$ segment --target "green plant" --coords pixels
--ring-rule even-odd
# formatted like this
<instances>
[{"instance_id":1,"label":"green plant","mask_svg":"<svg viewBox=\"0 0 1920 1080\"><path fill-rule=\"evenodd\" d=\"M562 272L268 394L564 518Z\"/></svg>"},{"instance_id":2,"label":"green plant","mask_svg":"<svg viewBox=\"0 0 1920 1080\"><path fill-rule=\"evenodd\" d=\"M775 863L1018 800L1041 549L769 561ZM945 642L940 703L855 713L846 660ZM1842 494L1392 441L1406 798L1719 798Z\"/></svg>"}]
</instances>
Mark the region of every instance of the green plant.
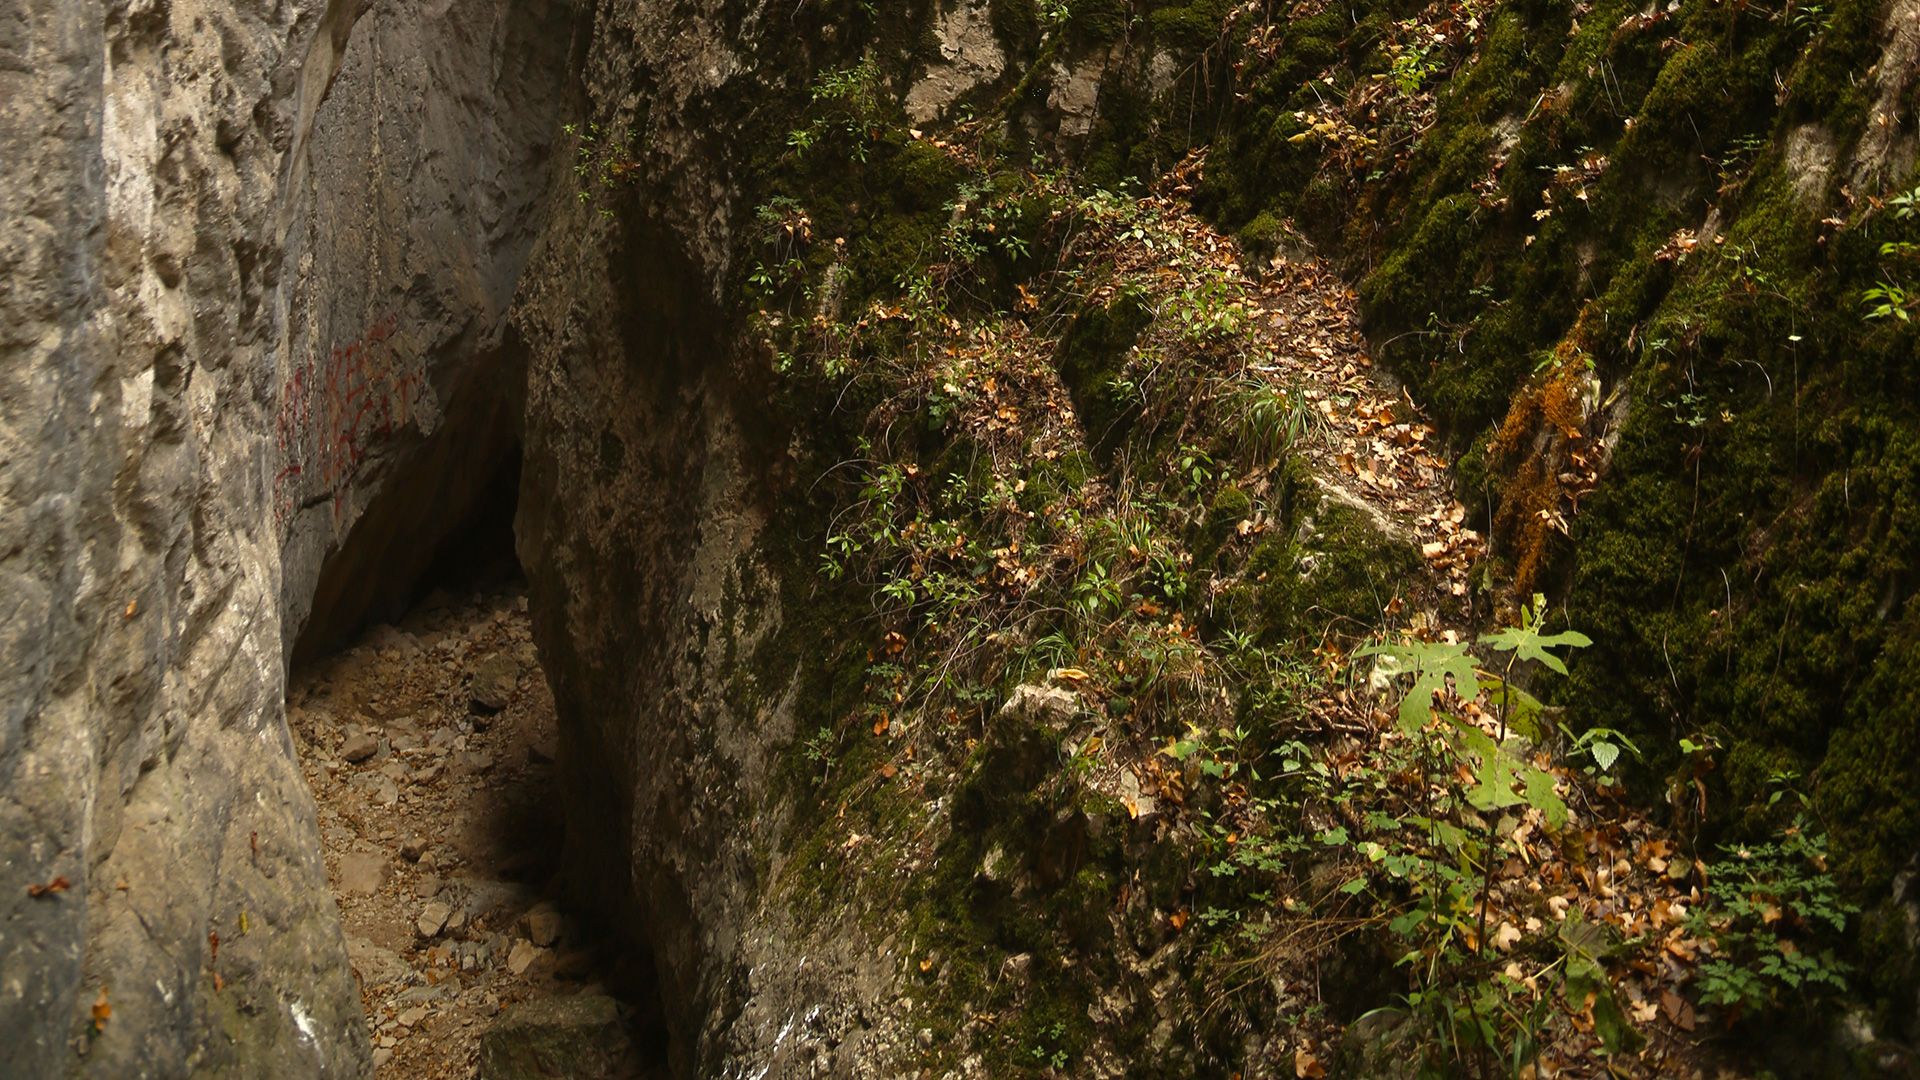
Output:
<instances>
[{"instance_id":1,"label":"green plant","mask_svg":"<svg viewBox=\"0 0 1920 1080\"><path fill-rule=\"evenodd\" d=\"M1039 1039L1029 1050L1030 1055L1037 1064L1056 1070L1064 1069L1070 1059L1069 1053L1060 1044L1066 1030L1064 1022L1056 1022L1039 1030Z\"/></svg>"},{"instance_id":2,"label":"green plant","mask_svg":"<svg viewBox=\"0 0 1920 1080\"><path fill-rule=\"evenodd\" d=\"M1298 385L1284 390L1253 378L1242 378L1237 385L1242 438L1261 461L1277 461L1295 447L1324 430L1325 420L1306 401L1304 393Z\"/></svg>"},{"instance_id":3,"label":"green plant","mask_svg":"<svg viewBox=\"0 0 1920 1080\"><path fill-rule=\"evenodd\" d=\"M1698 985L1701 1003L1741 1012L1761 1013L1788 1007L1800 1008L1819 995L1845 991L1848 966L1835 957L1833 946L1858 908L1844 903L1827 866L1825 836L1808 835L1802 814L1773 843L1722 847L1725 858L1707 867L1707 903L1688 918L1688 930L1712 942L1713 957L1700 965Z\"/></svg>"},{"instance_id":4,"label":"green plant","mask_svg":"<svg viewBox=\"0 0 1920 1080\"><path fill-rule=\"evenodd\" d=\"M583 206L591 201L593 188L613 189L620 184L634 182L638 177L638 164L634 159L627 139L617 139L610 130L594 122L583 124L569 124L562 126L565 134L577 140L573 172L583 185L575 197ZM600 215L609 218L614 216L612 210L604 206L599 208Z\"/></svg>"},{"instance_id":5,"label":"green plant","mask_svg":"<svg viewBox=\"0 0 1920 1080\"><path fill-rule=\"evenodd\" d=\"M1916 301L1916 297L1903 287L1882 280L1876 286L1864 290L1861 297L1863 303L1870 305L1864 317L1871 320L1893 316L1904 322L1912 321L1908 311Z\"/></svg>"}]
</instances>

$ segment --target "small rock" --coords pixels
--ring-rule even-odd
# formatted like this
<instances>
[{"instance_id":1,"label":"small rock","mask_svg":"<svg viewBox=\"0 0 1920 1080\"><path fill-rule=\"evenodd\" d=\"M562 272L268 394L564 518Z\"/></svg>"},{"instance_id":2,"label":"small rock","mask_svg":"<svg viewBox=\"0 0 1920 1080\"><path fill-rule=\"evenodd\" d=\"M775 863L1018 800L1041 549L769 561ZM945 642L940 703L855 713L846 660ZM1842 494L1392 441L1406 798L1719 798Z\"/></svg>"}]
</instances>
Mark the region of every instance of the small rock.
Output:
<instances>
[{"instance_id":1,"label":"small rock","mask_svg":"<svg viewBox=\"0 0 1920 1080\"><path fill-rule=\"evenodd\" d=\"M419 639L411 633L400 630L390 625L383 624L373 628L366 636L365 643L378 651L394 650L404 657L411 657L417 654L421 647Z\"/></svg>"},{"instance_id":2,"label":"small rock","mask_svg":"<svg viewBox=\"0 0 1920 1080\"><path fill-rule=\"evenodd\" d=\"M341 746L340 755L344 761L356 764L368 760L378 752L378 741L372 735L362 732L347 737Z\"/></svg>"},{"instance_id":3,"label":"small rock","mask_svg":"<svg viewBox=\"0 0 1920 1080\"><path fill-rule=\"evenodd\" d=\"M1025 982L1031 970L1033 959L1032 955L1028 953L1022 953L1007 958L1003 965L1003 973L1009 980L1017 982Z\"/></svg>"},{"instance_id":4,"label":"small rock","mask_svg":"<svg viewBox=\"0 0 1920 1080\"><path fill-rule=\"evenodd\" d=\"M396 1020L402 1027L411 1028L426 1018L431 1011L421 1005L400 1012Z\"/></svg>"},{"instance_id":5,"label":"small rock","mask_svg":"<svg viewBox=\"0 0 1920 1080\"><path fill-rule=\"evenodd\" d=\"M382 806L391 807L399 801L399 788L392 778L383 776L380 780L376 798Z\"/></svg>"},{"instance_id":6,"label":"small rock","mask_svg":"<svg viewBox=\"0 0 1920 1080\"><path fill-rule=\"evenodd\" d=\"M469 774L481 774L490 771L495 763L492 754L482 751L464 751L459 753L457 760L458 769Z\"/></svg>"},{"instance_id":7,"label":"small rock","mask_svg":"<svg viewBox=\"0 0 1920 1080\"><path fill-rule=\"evenodd\" d=\"M422 938L430 939L436 937L446 925L452 912L448 905L435 901L427 904L416 922L416 928Z\"/></svg>"},{"instance_id":8,"label":"small rock","mask_svg":"<svg viewBox=\"0 0 1920 1080\"><path fill-rule=\"evenodd\" d=\"M527 925L529 936L535 945L543 947L551 946L559 937L562 929L563 921L561 914L550 906L544 904L534 908L527 916Z\"/></svg>"},{"instance_id":9,"label":"small rock","mask_svg":"<svg viewBox=\"0 0 1920 1080\"><path fill-rule=\"evenodd\" d=\"M411 774L405 763L394 759L381 766L378 771L382 775L396 782L401 782L407 780Z\"/></svg>"},{"instance_id":10,"label":"small rock","mask_svg":"<svg viewBox=\"0 0 1920 1080\"><path fill-rule=\"evenodd\" d=\"M519 664L511 656L495 654L480 661L474 668L471 685L471 699L473 704L486 712L498 712L509 704L517 691L520 672Z\"/></svg>"},{"instance_id":11,"label":"small rock","mask_svg":"<svg viewBox=\"0 0 1920 1080\"><path fill-rule=\"evenodd\" d=\"M448 727L437 728L430 736L427 745L429 749L438 752L444 751L453 745L458 738L458 733Z\"/></svg>"},{"instance_id":12,"label":"small rock","mask_svg":"<svg viewBox=\"0 0 1920 1080\"><path fill-rule=\"evenodd\" d=\"M386 856L376 853L355 852L346 854L340 859L337 880L340 889L350 894L361 895L370 895L376 892L385 881L389 866Z\"/></svg>"},{"instance_id":13,"label":"small rock","mask_svg":"<svg viewBox=\"0 0 1920 1080\"><path fill-rule=\"evenodd\" d=\"M399 849L399 853L402 858L410 862L417 862L428 849L430 841L423 837L413 837L402 843Z\"/></svg>"},{"instance_id":14,"label":"small rock","mask_svg":"<svg viewBox=\"0 0 1920 1080\"><path fill-rule=\"evenodd\" d=\"M422 899L430 899L439 894L443 883L437 875L427 874L420 877L415 884L415 894Z\"/></svg>"},{"instance_id":15,"label":"small rock","mask_svg":"<svg viewBox=\"0 0 1920 1080\"><path fill-rule=\"evenodd\" d=\"M548 950L536 947L530 942L523 939L516 941L508 956L508 969L515 977L524 974L535 962L548 954Z\"/></svg>"},{"instance_id":16,"label":"small rock","mask_svg":"<svg viewBox=\"0 0 1920 1080\"><path fill-rule=\"evenodd\" d=\"M611 998L597 994L582 994L570 997L546 998L519 1004L504 1010L480 1038L478 1080L525 1080L563 1076L581 1080L607 1080L619 1074L629 1050L628 1039L619 1021L617 1007Z\"/></svg>"},{"instance_id":17,"label":"small rock","mask_svg":"<svg viewBox=\"0 0 1920 1080\"><path fill-rule=\"evenodd\" d=\"M527 749L529 764L548 764L554 762L556 755L556 748L550 740L536 739L528 744Z\"/></svg>"},{"instance_id":18,"label":"small rock","mask_svg":"<svg viewBox=\"0 0 1920 1080\"><path fill-rule=\"evenodd\" d=\"M346 949L351 968L359 975L362 985L369 989L394 983L404 983L412 980L416 973L397 954L364 939L348 936L346 940Z\"/></svg>"},{"instance_id":19,"label":"small rock","mask_svg":"<svg viewBox=\"0 0 1920 1080\"><path fill-rule=\"evenodd\" d=\"M1079 700L1076 694L1062 689L1032 684L1017 685L1000 710L1000 715L1023 719L1031 723L1044 724L1057 730L1063 730L1079 712Z\"/></svg>"},{"instance_id":20,"label":"small rock","mask_svg":"<svg viewBox=\"0 0 1920 1080\"><path fill-rule=\"evenodd\" d=\"M446 999L449 995L448 986L444 983L410 987L396 996L396 1001L401 1004L416 1005L426 1004Z\"/></svg>"},{"instance_id":21,"label":"small rock","mask_svg":"<svg viewBox=\"0 0 1920 1080\"><path fill-rule=\"evenodd\" d=\"M374 1050L371 1059L373 1066L377 1069L382 1068L391 1062L395 1052L390 1048L383 1047Z\"/></svg>"}]
</instances>

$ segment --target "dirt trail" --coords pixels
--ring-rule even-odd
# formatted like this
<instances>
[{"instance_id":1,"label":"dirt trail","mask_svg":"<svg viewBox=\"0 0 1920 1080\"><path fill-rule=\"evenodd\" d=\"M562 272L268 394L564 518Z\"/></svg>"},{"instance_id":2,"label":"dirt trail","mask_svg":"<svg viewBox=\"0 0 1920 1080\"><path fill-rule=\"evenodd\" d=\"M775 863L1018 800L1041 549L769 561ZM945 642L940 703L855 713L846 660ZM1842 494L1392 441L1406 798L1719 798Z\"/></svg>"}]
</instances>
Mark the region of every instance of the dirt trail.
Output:
<instances>
[{"instance_id":1,"label":"dirt trail","mask_svg":"<svg viewBox=\"0 0 1920 1080\"><path fill-rule=\"evenodd\" d=\"M553 792L554 704L530 638L524 591L513 586L456 598L437 591L398 627L378 626L353 647L293 674L287 711L318 806L325 857L376 1048L374 1062L383 1080L464 1079L478 1075L480 1036L502 1008L533 999L604 993L629 1000L646 996L644 973L600 966L613 951L596 947L605 939L558 909L541 892L553 874L564 828ZM635 1051L616 1072L650 1076L644 1055ZM633 1009L621 1006L623 1026L634 1027Z\"/></svg>"}]
</instances>

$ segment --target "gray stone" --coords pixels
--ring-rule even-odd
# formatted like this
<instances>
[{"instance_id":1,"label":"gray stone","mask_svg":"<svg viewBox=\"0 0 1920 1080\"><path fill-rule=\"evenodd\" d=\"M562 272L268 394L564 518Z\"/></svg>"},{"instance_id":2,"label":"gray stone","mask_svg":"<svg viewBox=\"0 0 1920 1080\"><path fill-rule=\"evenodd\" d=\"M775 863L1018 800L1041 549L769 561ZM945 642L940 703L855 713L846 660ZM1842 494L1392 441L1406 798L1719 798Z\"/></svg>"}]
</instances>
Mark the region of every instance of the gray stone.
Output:
<instances>
[{"instance_id":1,"label":"gray stone","mask_svg":"<svg viewBox=\"0 0 1920 1080\"><path fill-rule=\"evenodd\" d=\"M1000 716L1044 725L1058 730L1065 729L1080 709L1077 694L1059 688L1030 684L1017 685L1000 709Z\"/></svg>"},{"instance_id":2,"label":"gray stone","mask_svg":"<svg viewBox=\"0 0 1920 1080\"><path fill-rule=\"evenodd\" d=\"M445 927L452 912L449 905L435 901L426 904L416 922L416 930L422 938L431 939L439 935Z\"/></svg>"},{"instance_id":3,"label":"gray stone","mask_svg":"<svg viewBox=\"0 0 1920 1080\"><path fill-rule=\"evenodd\" d=\"M339 860L336 885L339 889L352 895L370 895L378 891L385 882L389 871L389 862L383 854L369 852L353 852L345 855Z\"/></svg>"},{"instance_id":4,"label":"gray stone","mask_svg":"<svg viewBox=\"0 0 1920 1080\"><path fill-rule=\"evenodd\" d=\"M616 1002L604 995L584 994L576 996L535 1000L505 1008L480 1037L479 1080L546 1080L563 1077L573 1080L611 1080L621 1072L630 1044L621 1023Z\"/></svg>"},{"instance_id":5,"label":"gray stone","mask_svg":"<svg viewBox=\"0 0 1920 1080\"><path fill-rule=\"evenodd\" d=\"M496 654L480 661L474 668L471 684L471 699L474 705L491 712L497 712L510 704L518 688L521 667L511 656Z\"/></svg>"},{"instance_id":6,"label":"gray stone","mask_svg":"<svg viewBox=\"0 0 1920 1080\"><path fill-rule=\"evenodd\" d=\"M345 943L347 956L352 969L366 988L371 989L391 984L411 982L416 976L414 970L395 953L363 939L348 936Z\"/></svg>"},{"instance_id":7,"label":"gray stone","mask_svg":"<svg viewBox=\"0 0 1920 1080\"><path fill-rule=\"evenodd\" d=\"M349 736L343 742L340 749L341 758L350 763L361 763L373 757L379 750L378 740L373 736L364 732Z\"/></svg>"}]
</instances>

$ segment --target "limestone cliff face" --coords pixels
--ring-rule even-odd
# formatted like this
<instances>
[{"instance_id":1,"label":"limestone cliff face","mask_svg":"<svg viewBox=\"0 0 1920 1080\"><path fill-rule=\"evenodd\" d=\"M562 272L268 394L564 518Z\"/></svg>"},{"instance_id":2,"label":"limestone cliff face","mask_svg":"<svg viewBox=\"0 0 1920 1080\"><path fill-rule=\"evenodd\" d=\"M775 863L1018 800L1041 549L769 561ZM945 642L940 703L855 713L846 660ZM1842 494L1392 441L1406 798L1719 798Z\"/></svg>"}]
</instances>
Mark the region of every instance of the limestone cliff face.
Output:
<instances>
[{"instance_id":1,"label":"limestone cliff face","mask_svg":"<svg viewBox=\"0 0 1920 1080\"><path fill-rule=\"evenodd\" d=\"M452 512L514 438L515 374L500 318L531 240L530 198L545 186L544 163L572 28L564 5L473 1L418 7L179 1L169 3L8 3L0 26L0 148L6 158L0 262L0 710L0 1036L11 1076L358 1076L367 1072L368 1042L319 857L313 810L282 715L283 658L315 607L341 627L405 585L352 570L347 535L431 551L431 523Z\"/></svg>"},{"instance_id":2,"label":"limestone cliff face","mask_svg":"<svg viewBox=\"0 0 1920 1080\"><path fill-rule=\"evenodd\" d=\"M569 886L655 955L679 1076L881 1076L916 1043L912 1000L903 1000L904 953L857 923L852 895L831 898L849 909L824 932L802 926L782 894L781 869L795 856L795 793L780 774L793 740L799 662L774 643L796 623L781 601L797 572L782 563L778 506L795 491L794 431L771 409L769 360L738 318L736 257L742 230L755 228L751 188L794 101L805 101L819 72L862 55L835 48L838 16L769 6L600 4L582 71L583 119L600 133L575 145L591 162L614 156L612 180L556 188L512 313L514 335L527 346L526 456L515 535L530 584L536 636L561 716L560 778L567 805ZM934 121L966 94L1004 93L1020 79L988 25L985 4L890 11L906 25L905 76L892 90L907 116ZM1103 47L1066 52L1041 73L1028 135L1044 151L1085 134L1103 71L1129 69L1148 82L1151 59Z\"/></svg>"}]
</instances>

